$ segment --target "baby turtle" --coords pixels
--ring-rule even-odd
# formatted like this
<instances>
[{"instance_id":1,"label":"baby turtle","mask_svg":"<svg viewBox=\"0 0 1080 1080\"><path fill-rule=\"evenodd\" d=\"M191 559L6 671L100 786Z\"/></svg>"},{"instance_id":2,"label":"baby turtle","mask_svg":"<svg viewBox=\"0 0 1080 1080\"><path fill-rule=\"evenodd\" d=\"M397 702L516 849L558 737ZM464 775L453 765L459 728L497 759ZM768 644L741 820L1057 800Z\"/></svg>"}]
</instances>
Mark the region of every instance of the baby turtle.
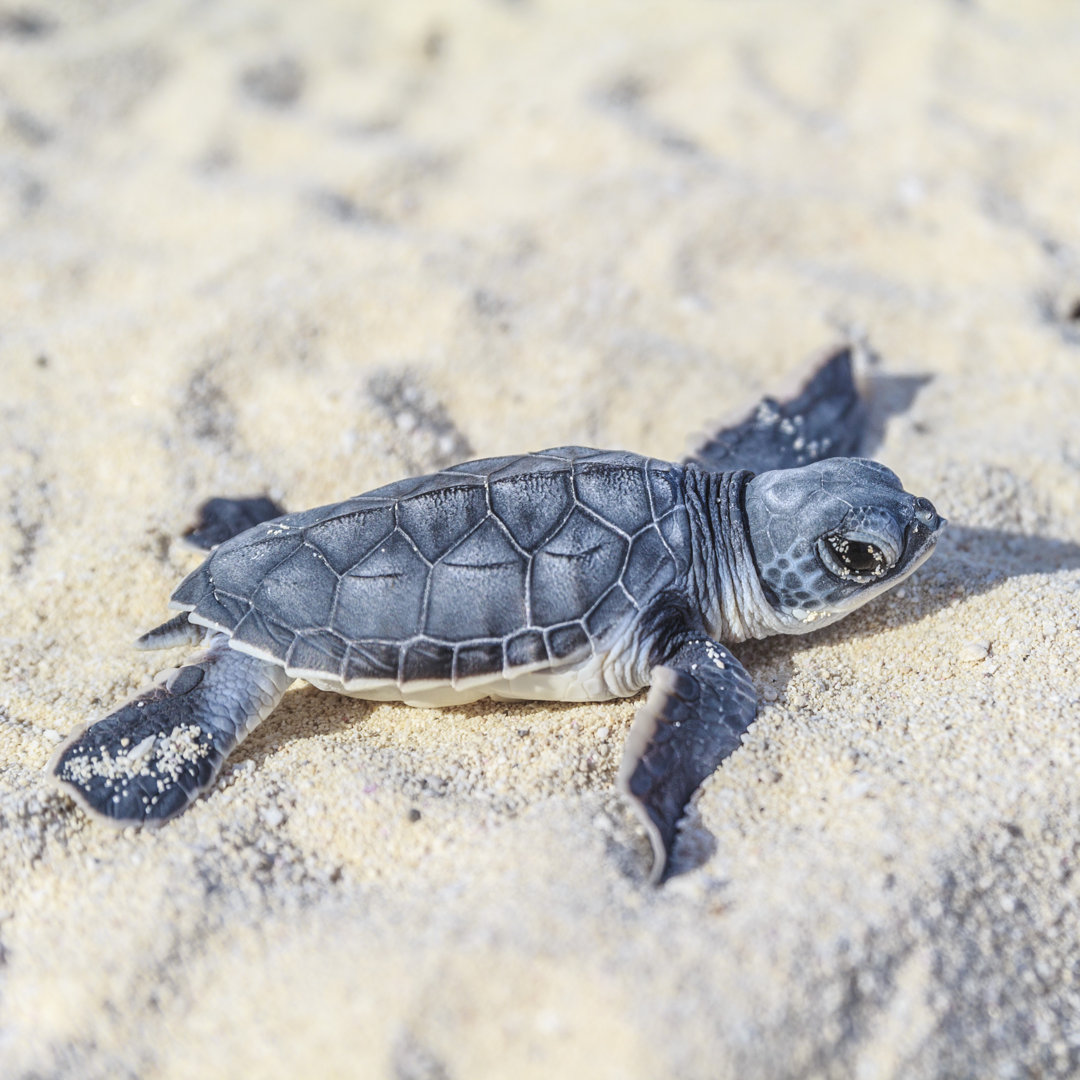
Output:
<instances>
[{"instance_id":1,"label":"baby turtle","mask_svg":"<svg viewBox=\"0 0 1080 1080\"><path fill-rule=\"evenodd\" d=\"M49 770L85 809L121 824L158 824L180 813L213 784L231 750L270 713L295 678L351 696L434 707L484 698L599 701L650 690L631 727L617 783L641 816L654 848L652 881L662 880L682 812L695 789L737 748L758 707L750 677L726 645L770 635L801 633L830 624L904 579L931 554L943 521L928 500L911 496L891 470L871 460L835 456L856 451L865 417L846 349L830 357L795 397L783 404L768 398L747 419L720 432L683 464L573 446L468 462L327 506L261 522L224 541L175 590L170 604L182 613L139 639L142 646L203 645L182 667L108 716L73 733L56 753Z\"/></svg>"}]
</instances>

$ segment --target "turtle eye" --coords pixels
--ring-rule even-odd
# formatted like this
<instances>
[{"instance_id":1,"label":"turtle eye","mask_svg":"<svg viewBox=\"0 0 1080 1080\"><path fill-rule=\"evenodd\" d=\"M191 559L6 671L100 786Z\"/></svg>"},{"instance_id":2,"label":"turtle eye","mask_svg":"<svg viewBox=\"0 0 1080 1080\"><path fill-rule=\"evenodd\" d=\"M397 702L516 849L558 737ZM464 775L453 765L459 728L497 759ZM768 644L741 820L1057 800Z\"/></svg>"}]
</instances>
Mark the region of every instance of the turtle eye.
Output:
<instances>
[{"instance_id":1,"label":"turtle eye","mask_svg":"<svg viewBox=\"0 0 1080 1080\"><path fill-rule=\"evenodd\" d=\"M885 573L889 568L889 562L881 548L871 543L850 539L840 534L831 534L823 538L826 547L845 576L844 572L860 575L879 576Z\"/></svg>"}]
</instances>

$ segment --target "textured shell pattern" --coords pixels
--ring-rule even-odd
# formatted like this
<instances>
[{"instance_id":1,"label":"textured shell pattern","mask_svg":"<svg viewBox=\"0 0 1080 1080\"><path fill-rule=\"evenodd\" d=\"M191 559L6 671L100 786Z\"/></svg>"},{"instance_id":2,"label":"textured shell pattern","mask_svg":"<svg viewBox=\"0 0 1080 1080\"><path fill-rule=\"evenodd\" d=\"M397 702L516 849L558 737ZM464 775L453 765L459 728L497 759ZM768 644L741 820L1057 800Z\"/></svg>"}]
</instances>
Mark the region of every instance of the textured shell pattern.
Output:
<instances>
[{"instance_id":1,"label":"textured shell pattern","mask_svg":"<svg viewBox=\"0 0 1080 1080\"><path fill-rule=\"evenodd\" d=\"M467 462L427 476L404 480L333 505L289 515L258 526L222 544L173 594L173 606L191 611L196 622L228 632L243 650L284 665L288 673L339 682L347 689L375 681L462 683L580 662L615 640L661 591L686 580L691 542L681 467L628 453L565 447L532 454Z\"/></svg>"}]
</instances>

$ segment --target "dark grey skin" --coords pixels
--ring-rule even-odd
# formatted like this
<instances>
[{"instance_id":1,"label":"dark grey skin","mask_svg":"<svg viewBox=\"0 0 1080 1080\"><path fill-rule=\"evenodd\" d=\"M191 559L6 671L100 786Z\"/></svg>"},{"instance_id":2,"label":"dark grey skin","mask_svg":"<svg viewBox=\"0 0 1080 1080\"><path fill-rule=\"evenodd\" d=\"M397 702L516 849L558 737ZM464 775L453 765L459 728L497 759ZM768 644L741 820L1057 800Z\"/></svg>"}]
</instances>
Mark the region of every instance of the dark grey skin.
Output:
<instances>
[{"instance_id":1,"label":"dark grey skin","mask_svg":"<svg viewBox=\"0 0 1080 1080\"><path fill-rule=\"evenodd\" d=\"M894 473L873 461L828 456L831 446L844 446L860 414L848 363L834 356L787 406L768 401L743 423L724 430L684 465L577 447L470 462L335 504L267 521L225 541L172 594L181 614L144 638L149 648L186 642L207 646L167 680L69 738L52 762L52 773L85 809L121 824L158 824L181 812L214 782L230 751L273 709L295 677L354 696L431 706L491 698L603 700L652 689L633 721L618 782L646 825L655 852L651 880L663 879L679 821L693 792L739 744L758 707L751 680L726 644L827 625L905 578L930 555L942 522L929 502L906 493ZM754 473L738 466L749 459L797 465Z\"/></svg>"}]
</instances>

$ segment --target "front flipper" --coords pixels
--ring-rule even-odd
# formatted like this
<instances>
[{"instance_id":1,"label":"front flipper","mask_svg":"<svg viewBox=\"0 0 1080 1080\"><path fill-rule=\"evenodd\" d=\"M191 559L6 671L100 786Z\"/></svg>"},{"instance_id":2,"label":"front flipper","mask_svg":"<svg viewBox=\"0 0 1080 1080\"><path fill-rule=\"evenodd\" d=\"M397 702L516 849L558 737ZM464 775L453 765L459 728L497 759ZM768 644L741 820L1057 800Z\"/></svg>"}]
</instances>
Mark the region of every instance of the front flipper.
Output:
<instances>
[{"instance_id":1,"label":"front flipper","mask_svg":"<svg viewBox=\"0 0 1080 1080\"><path fill-rule=\"evenodd\" d=\"M652 671L652 686L644 706L637 712L631 728L617 782L619 789L628 797L647 828L655 856L649 880L655 884L663 882L678 823L693 792L740 745L741 737L756 716L757 698L748 673L726 648L704 635L684 642Z\"/></svg>"},{"instance_id":2,"label":"front flipper","mask_svg":"<svg viewBox=\"0 0 1080 1080\"><path fill-rule=\"evenodd\" d=\"M819 366L797 394L783 402L768 396L744 419L717 432L686 460L715 471L746 469L755 472L791 468L825 458L857 455L865 434L867 423L866 411L853 377L851 347L845 347L829 355Z\"/></svg>"},{"instance_id":3,"label":"front flipper","mask_svg":"<svg viewBox=\"0 0 1080 1080\"><path fill-rule=\"evenodd\" d=\"M120 825L159 824L184 811L201 793L213 785L231 750L273 710L291 681L282 668L231 649L225 636L218 635L205 652L195 655L164 682L140 694L100 721L78 728L62 745L49 765L49 773L84 809Z\"/></svg>"}]
</instances>

